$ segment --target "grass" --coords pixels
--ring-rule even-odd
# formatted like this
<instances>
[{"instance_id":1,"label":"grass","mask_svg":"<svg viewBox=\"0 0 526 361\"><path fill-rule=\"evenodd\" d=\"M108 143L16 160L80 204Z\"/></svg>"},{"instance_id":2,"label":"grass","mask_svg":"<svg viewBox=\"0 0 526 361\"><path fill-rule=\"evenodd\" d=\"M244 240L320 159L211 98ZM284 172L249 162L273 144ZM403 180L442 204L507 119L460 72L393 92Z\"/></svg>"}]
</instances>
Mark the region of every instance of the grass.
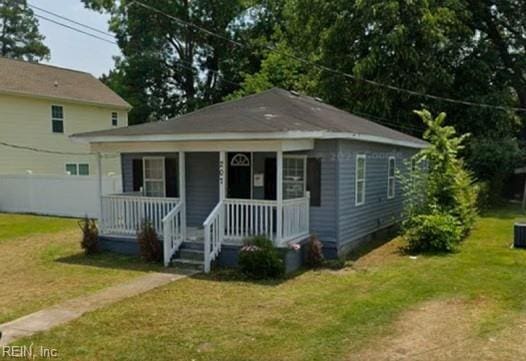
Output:
<instances>
[{"instance_id":1,"label":"grass","mask_svg":"<svg viewBox=\"0 0 526 361\"><path fill-rule=\"evenodd\" d=\"M397 251L404 241L397 239L361 258L346 269L338 271L321 270L304 272L282 282L247 282L220 274L186 279L89 314L69 324L19 342L57 348L64 359L87 360L99 359L114 360L345 360L362 351L380 349L385 345L384 338L397 335L396 321L410 310L426 302L453 299L478 309L476 321L466 337L481 341L517 325L517 320L524 319L526 302L526 251L510 249L513 222L519 216L516 208L507 208L486 215L481 218L473 232L456 253L439 256L423 256L413 259ZM519 359L522 354L514 354L501 346L496 359ZM480 348L466 346L458 357L469 359L468 355L478 355ZM446 334L436 336L444 338L445 345L451 345ZM435 359L436 355L417 359ZM524 333L518 327L515 335Z\"/></svg>"},{"instance_id":2,"label":"grass","mask_svg":"<svg viewBox=\"0 0 526 361\"><path fill-rule=\"evenodd\" d=\"M0 302L0 323L6 322L67 299L86 294L133 278L158 267L147 266L133 258L103 254L92 257L85 257L80 248L80 230L75 219L69 219L26 215L0 214L0 287L1 291Z\"/></svg>"}]
</instances>

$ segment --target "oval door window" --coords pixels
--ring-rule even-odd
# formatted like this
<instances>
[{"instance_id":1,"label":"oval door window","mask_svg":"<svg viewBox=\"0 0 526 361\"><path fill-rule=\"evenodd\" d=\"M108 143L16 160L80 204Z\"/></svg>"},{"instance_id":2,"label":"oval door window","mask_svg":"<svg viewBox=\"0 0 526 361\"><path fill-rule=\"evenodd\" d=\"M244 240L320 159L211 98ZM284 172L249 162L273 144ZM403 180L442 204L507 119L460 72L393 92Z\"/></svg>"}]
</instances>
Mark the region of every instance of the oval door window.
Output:
<instances>
[{"instance_id":1,"label":"oval door window","mask_svg":"<svg viewBox=\"0 0 526 361\"><path fill-rule=\"evenodd\" d=\"M238 153L231 159L230 165L236 167L249 167L250 165L250 160L248 156L246 154Z\"/></svg>"}]
</instances>

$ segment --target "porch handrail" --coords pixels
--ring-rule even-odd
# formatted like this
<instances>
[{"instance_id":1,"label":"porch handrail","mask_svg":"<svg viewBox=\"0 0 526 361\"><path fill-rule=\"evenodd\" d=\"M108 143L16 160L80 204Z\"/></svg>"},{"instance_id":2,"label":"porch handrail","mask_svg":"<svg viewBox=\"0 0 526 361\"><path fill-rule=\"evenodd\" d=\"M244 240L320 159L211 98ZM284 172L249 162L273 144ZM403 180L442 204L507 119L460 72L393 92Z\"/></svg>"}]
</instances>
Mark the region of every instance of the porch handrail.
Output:
<instances>
[{"instance_id":1,"label":"porch handrail","mask_svg":"<svg viewBox=\"0 0 526 361\"><path fill-rule=\"evenodd\" d=\"M219 255L224 238L224 205L223 201L220 201L207 218L203 224L204 230L204 272L209 274L211 266L211 262Z\"/></svg>"},{"instance_id":2,"label":"porch handrail","mask_svg":"<svg viewBox=\"0 0 526 361\"><path fill-rule=\"evenodd\" d=\"M178 250L186 237L185 202L181 201L162 219L163 229L164 266L168 266L173 256Z\"/></svg>"},{"instance_id":3,"label":"porch handrail","mask_svg":"<svg viewBox=\"0 0 526 361\"><path fill-rule=\"evenodd\" d=\"M101 221L99 225L101 234L115 234L131 236L136 235L141 223L146 219L150 220L159 234L163 233L162 220L179 202L179 198L160 198L120 194L118 195L110 195L102 196L102 214Z\"/></svg>"},{"instance_id":4,"label":"porch handrail","mask_svg":"<svg viewBox=\"0 0 526 361\"><path fill-rule=\"evenodd\" d=\"M310 194L307 192L306 196L301 198L289 199L283 201L283 236L282 243L292 241L306 236L309 234L310 222Z\"/></svg>"}]
</instances>

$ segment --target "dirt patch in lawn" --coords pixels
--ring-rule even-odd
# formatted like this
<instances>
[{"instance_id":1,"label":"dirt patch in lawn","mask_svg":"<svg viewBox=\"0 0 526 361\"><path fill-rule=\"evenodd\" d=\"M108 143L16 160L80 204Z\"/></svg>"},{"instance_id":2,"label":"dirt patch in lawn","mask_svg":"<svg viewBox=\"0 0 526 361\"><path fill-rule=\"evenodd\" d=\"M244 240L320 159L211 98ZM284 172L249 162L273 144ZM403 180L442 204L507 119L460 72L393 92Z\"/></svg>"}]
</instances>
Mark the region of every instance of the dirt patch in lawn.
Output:
<instances>
[{"instance_id":1,"label":"dirt patch in lawn","mask_svg":"<svg viewBox=\"0 0 526 361\"><path fill-rule=\"evenodd\" d=\"M403 313L394 325L394 331L389 336L381 337L363 350L350 356L348 361L377 360L393 361L398 360L444 361L469 360L477 361L482 360L499 361L505 359L524 359L526 355L526 315L505 329L481 335L478 328L482 315L482 310L486 308L485 302L468 302L461 300L435 300L422 304L417 308Z\"/></svg>"}]
</instances>

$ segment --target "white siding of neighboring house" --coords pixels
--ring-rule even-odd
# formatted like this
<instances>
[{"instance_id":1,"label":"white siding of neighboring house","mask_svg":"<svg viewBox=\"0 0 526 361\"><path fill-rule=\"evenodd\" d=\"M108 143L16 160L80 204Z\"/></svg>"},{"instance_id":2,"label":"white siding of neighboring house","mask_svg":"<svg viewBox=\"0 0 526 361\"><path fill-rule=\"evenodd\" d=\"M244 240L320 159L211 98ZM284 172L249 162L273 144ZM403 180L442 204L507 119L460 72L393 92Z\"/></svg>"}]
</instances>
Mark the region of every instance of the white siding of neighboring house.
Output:
<instances>
[{"instance_id":1,"label":"white siding of neighboring house","mask_svg":"<svg viewBox=\"0 0 526 361\"><path fill-rule=\"evenodd\" d=\"M72 103L58 100L54 101L7 95L0 95L0 141L20 145L62 152L89 153L89 145L75 144L69 139L69 135L76 133L112 128L112 112L118 112L119 117L118 122L118 127L127 126L127 110L116 109ZM92 155L62 155L39 153L33 151L14 149L0 145L0 174L25 174L29 169L33 174L60 175L65 175L65 163L88 163L90 167L90 175L96 175L96 158ZM64 110L64 133L52 133L51 105L62 105ZM120 174L120 158L116 155L110 155L102 160L102 166L103 174L113 173Z\"/></svg>"}]
</instances>

